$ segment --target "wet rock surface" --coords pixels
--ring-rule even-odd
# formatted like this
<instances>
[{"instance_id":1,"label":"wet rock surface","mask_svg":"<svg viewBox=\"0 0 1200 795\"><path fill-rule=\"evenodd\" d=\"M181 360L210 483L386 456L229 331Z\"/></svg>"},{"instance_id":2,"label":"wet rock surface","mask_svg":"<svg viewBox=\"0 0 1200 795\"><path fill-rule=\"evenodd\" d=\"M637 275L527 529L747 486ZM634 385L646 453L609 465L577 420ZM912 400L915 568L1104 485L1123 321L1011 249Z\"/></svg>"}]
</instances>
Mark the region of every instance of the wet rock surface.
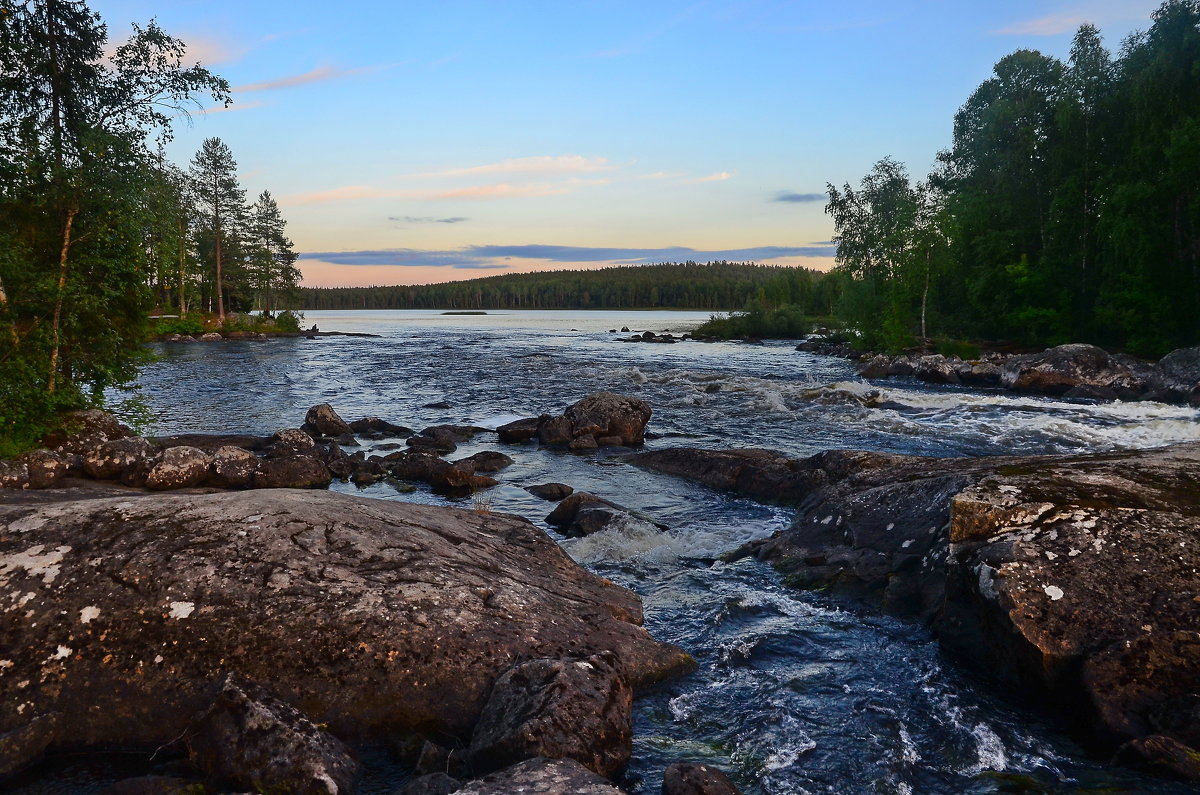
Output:
<instances>
[{"instance_id":1,"label":"wet rock surface","mask_svg":"<svg viewBox=\"0 0 1200 795\"><path fill-rule=\"evenodd\" d=\"M469 751L470 764L477 773L487 773L532 758L574 759L596 773L611 777L626 767L632 752L632 692L619 670L619 661L609 652L581 659L544 659L525 662L505 672L497 681L474 730Z\"/></svg>"},{"instance_id":2,"label":"wet rock surface","mask_svg":"<svg viewBox=\"0 0 1200 795\"><path fill-rule=\"evenodd\" d=\"M662 789L662 795L741 795L740 791L723 772L708 765L685 763L676 763L666 768Z\"/></svg>"},{"instance_id":3,"label":"wet rock surface","mask_svg":"<svg viewBox=\"0 0 1200 795\"><path fill-rule=\"evenodd\" d=\"M1088 727L1088 738L1110 749L1120 742L1158 734L1195 749L1200 738L1200 516L1200 444L1100 455L936 459L835 450L804 460L768 459L759 451L657 451L636 457L640 465L755 496L778 489L800 508L790 528L739 550L733 557L751 554L787 573L791 584L878 602L890 613L921 618L930 624L945 647L1008 680L1045 694Z\"/></svg>"},{"instance_id":4,"label":"wet rock surface","mask_svg":"<svg viewBox=\"0 0 1200 795\"><path fill-rule=\"evenodd\" d=\"M606 529L613 524L634 520L651 524L663 530L668 529L666 525L656 522L650 518L608 500L586 492L575 492L563 499L546 518L547 523L557 528L567 537L583 537Z\"/></svg>"},{"instance_id":5,"label":"wet rock surface","mask_svg":"<svg viewBox=\"0 0 1200 795\"><path fill-rule=\"evenodd\" d=\"M692 669L693 660L676 647L656 642L640 626L641 606L637 596L580 569L541 530L518 518L351 497L327 492L274 490L140 496L0 505L0 584L5 595L0 620L4 675L0 679L0 773L11 773L50 749L153 749L179 739L196 714L209 708L230 673L255 683L340 738L349 740L407 733L467 739L499 674L526 659L584 657L610 650L635 689Z\"/></svg>"}]
</instances>

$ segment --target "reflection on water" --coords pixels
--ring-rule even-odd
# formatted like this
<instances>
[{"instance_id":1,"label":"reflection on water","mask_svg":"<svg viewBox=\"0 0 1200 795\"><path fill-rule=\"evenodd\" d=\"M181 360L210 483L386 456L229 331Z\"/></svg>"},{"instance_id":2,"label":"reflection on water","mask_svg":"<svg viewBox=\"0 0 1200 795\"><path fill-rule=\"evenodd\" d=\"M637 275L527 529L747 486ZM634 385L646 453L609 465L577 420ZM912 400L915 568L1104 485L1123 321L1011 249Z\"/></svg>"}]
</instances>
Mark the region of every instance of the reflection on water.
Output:
<instances>
[{"instance_id":1,"label":"reflection on water","mask_svg":"<svg viewBox=\"0 0 1200 795\"><path fill-rule=\"evenodd\" d=\"M727 566L714 561L720 553L785 526L790 513L633 468L612 452L568 453L524 445L506 449L515 460L491 495L490 510L517 513L541 524L552 506L525 493L523 486L555 480L614 499L671 527L665 532L637 521L562 544L577 561L643 595L650 631L693 652L702 670L639 701L636 710L635 756L624 785L636 793L658 793L664 766L678 760L706 761L728 771L747 793L1179 792L1179 786L1104 769L1044 720L1015 705L1000 702L942 659L932 638L918 627L838 607L817 595L784 589L772 571L750 560ZM1200 411L1148 403L1104 406L897 382L863 383L848 362L796 352L790 344L684 343L672 345L619 343L608 329L686 331L708 315L672 312L499 312L483 316L448 316L433 312L307 313L306 326L381 334L381 339L324 338L155 347L162 358L143 373L141 393L152 411L152 432L266 432L300 424L309 405L329 401L347 419L373 415L416 428L447 422L494 426L514 417L558 411L591 391L608 390L640 396L654 408L650 446L769 447L800 456L835 447L942 456L1078 451L1152 446L1200 437ZM374 497L445 504L425 488L405 495L383 482L363 489L335 483L337 489ZM461 447L455 458L497 445L486 434Z\"/></svg>"}]
</instances>

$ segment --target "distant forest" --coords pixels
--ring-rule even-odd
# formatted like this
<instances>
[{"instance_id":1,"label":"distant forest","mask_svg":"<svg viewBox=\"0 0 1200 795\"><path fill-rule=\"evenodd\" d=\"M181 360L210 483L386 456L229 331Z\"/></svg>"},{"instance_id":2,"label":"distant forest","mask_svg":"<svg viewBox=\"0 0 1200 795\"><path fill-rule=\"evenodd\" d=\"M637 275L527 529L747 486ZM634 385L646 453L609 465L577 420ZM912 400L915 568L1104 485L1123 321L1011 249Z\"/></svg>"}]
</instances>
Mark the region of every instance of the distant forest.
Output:
<instances>
[{"instance_id":1,"label":"distant forest","mask_svg":"<svg viewBox=\"0 0 1200 795\"><path fill-rule=\"evenodd\" d=\"M837 302L837 287L819 271L744 263L717 262L705 264L690 262L639 266L609 267L591 270L568 270L510 274L432 285L323 288L300 288L297 298L302 309L319 310L364 309L439 309L464 310L511 309L643 309L650 308L695 309L718 311L739 310L756 301L773 305L788 304L802 306L817 314L828 314Z\"/></svg>"}]
</instances>

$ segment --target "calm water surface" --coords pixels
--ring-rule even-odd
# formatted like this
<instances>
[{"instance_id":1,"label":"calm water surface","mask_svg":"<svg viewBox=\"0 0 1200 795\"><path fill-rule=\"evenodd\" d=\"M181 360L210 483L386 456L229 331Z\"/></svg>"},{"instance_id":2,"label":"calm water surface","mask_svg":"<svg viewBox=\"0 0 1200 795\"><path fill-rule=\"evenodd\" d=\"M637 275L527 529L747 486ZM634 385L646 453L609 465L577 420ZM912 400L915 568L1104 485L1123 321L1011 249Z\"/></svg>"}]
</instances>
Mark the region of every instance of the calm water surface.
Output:
<instances>
[{"instance_id":1,"label":"calm water surface","mask_svg":"<svg viewBox=\"0 0 1200 795\"><path fill-rule=\"evenodd\" d=\"M726 566L713 560L720 553L786 526L791 513L633 468L606 451L579 454L521 446L504 449L516 460L487 497L491 510L520 514L541 525L552 504L532 498L522 487L551 480L565 482L643 511L672 528L665 532L637 523L561 543L577 561L641 594L654 636L686 647L702 664L699 672L637 702L634 758L623 786L635 793L658 793L664 766L679 760L702 760L726 770L747 793L1187 792L1178 785L1111 770L1087 755L1032 706L999 699L987 686L947 662L923 629L782 587L772 569L749 560ZM143 372L140 394L151 410L151 432L266 432L299 425L310 405L329 401L347 420L373 415L418 429L442 422L493 427L520 416L559 411L590 392L608 390L641 397L654 408L649 449L669 446L770 447L798 457L837 447L940 456L1111 450L1200 439L1200 412L1152 403L1102 406L898 382L864 383L845 361L797 352L788 344L687 343L664 345L619 343L609 329L687 332L708 315L682 312L498 312L483 316L448 316L435 312L307 312L306 326L380 334L378 340L341 337L156 347L161 358ZM373 497L441 504L451 502L423 490L403 495L384 483L361 489L338 483L333 488ZM388 792L398 784L397 770L380 763L371 771L365 791ZM485 434L452 457L498 446Z\"/></svg>"}]
</instances>

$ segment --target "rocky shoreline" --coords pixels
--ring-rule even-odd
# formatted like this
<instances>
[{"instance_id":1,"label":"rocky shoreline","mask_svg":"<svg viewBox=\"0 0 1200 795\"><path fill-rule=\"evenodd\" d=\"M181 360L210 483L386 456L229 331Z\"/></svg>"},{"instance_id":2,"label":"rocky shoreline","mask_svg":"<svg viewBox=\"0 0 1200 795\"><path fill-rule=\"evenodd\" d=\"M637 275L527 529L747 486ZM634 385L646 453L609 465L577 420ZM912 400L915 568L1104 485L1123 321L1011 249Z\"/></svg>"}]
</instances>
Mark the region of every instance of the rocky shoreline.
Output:
<instances>
[{"instance_id":1,"label":"rocky shoreline","mask_svg":"<svg viewBox=\"0 0 1200 795\"><path fill-rule=\"evenodd\" d=\"M1143 400L1200 406L1200 347L1181 349L1169 353L1156 362L1148 362L1126 354L1111 354L1096 346L1084 344L1062 345L1039 352L1015 354L995 351L985 353L978 359L968 360L940 354L907 353L894 356L858 352L847 343L812 340L797 345L797 350L855 360L859 376L872 380L896 377L914 378L932 384L963 385L1098 401L1128 401Z\"/></svg>"}]
</instances>

